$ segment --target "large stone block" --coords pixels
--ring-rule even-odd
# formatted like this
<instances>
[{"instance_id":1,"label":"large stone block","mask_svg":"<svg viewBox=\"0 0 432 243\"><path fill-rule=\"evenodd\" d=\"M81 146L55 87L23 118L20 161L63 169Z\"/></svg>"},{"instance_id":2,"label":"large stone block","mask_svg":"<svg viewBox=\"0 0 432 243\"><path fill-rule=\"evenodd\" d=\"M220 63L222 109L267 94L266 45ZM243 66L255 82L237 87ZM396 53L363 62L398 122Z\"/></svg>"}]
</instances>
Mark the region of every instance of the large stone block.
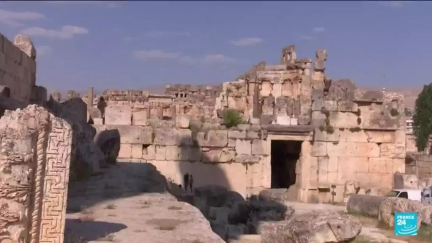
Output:
<instances>
[{"instance_id":1,"label":"large stone block","mask_svg":"<svg viewBox=\"0 0 432 243\"><path fill-rule=\"evenodd\" d=\"M183 128L181 129L185 129L189 128L190 118L184 115L182 116L176 117L176 127Z\"/></svg>"},{"instance_id":2,"label":"large stone block","mask_svg":"<svg viewBox=\"0 0 432 243\"><path fill-rule=\"evenodd\" d=\"M364 143L344 142L340 142L338 143L327 143L327 152L330 157L332 156L341 157L379 157L380 153L380 148L378 144L374 143Z\"/></svg>"},{"instance_id":3,"label":"large stone block","mask_svg":"<svg viewBox=\"0 0 432 243\"><path fill-rule=\"evenodd\" d=\"M143 146L142 153L142 158L145 160L152 160L156 159L156 150L155 145L146 145L148 146Z\"/></svg>"},{"instance_id":4,"label":"large stone block","mask_svg":"<svg viewBox=\"0 0 432 243\"><path fill-rule=\"evenodd\" d=\"M369 171L369 164L370 158L364 157L361 158L351 158L349 159L353 161L353 164L355 164L356 170L356 172L363 173L368 173ZM344 160L344 158L339 158L342 160ZM373 159L372 157L371 159Z\"/></svg>"},{"instance_id":5,"label":"large stone block","mask_svg":"<svg viewBox=\"0 0 432 243\"><path fill-rule=\"evenodd\" d=\"M371 91L355 90L354 95L354 100L357 101L363 102L378 103L382 103L384 98L383 92L381 91Z\"/></svg>"},{"instance_id":6,"label":"large stone block","mask_svg":"<svg viewBox=\"0 0 432 243\"><path fill-rule=\"evenodd\" d=\"M252 141L252 154L255 155L268 155L267 146L267 142L263 140L255 139L253 140Z\"/></svg>"},{"instance_id":7,"label":"large stone block","mask_svg":"<svg viewBox=\"0 0 432 243\"><path fill-rule=\"evenodd\" d=\"M328 181L327 180L328 167L329 161L329 157L325 156L326 157L318 157L318 177L319 185L326 185Z\"/></svg>"},{"instance_id":8,"label":"large stone block","mask_svg":"<svg viewBox=\"0 0 432 243\"><path fill-rule=\"evenodd\" d=\"M323 131L321 128L315 128L314 137L314 141L321 141L334 142L338 142L340 138L340 130L338 129L334 129L330 130L327 128L326 130L325 126Z\"/></svg>"},{"instance_id":9,"label":"large stone block","mask_svg":"<svg viewBox=\"0 0 432 243\"><path fill-rule=\"evenodd\" d=\"M120 158L131 158L132 156L132 145L130 144L121 144L118 156Z\"/></svg>"},{"instance_id":10,"label":"large stone block","mask_svg":"<svg viewBox=\"0 0 432 243\"><path fill-rule=\"evenodd\" d=\"M225 130L211 130L206 133L200 131L197 135L197 141L199 146L202 147L226 147L228 143L228 132Z\"/></svg>"},{"instance_id":11,"label":"large stone block","mask_svg":"<svg viewBox=\"0 0 432 243\"><path fill-rule=\"evenodd\" d=\"M368 140L369 142L376 143L394 143L395 141L395 132L393 131L365 131L365 132L369 139Z\"/></svg>"},{"instance_id":12,"label":"large stone block","mask_svg":"<svg viewBox=\"0 0 432 243\"><path fill-rule=\"evenodd\" d=\"M176 161L180 160L180 157L181 151L180 147L176 146L166 146L166 152L165 159L169 161Z\"/></svg>"},{"instance_id":13,"label":"large stone block","mask_svg":"<svg viewBox=\"0 0 432 243\"><path fill-rule=\"evenodd\" d=\"M338 184L344 184L348 181L350 181L354 178L356 178L357 165L357 161L349 159L343 158L339 158L338 169Z\"/></svg>"},{"instance_id":14,"label":"large stone block","mask_svg":"<svg viewBox=\"0 0 432 243\"><path fill-rule=\"evenodd\" d=\"M402 130L396 130L395 132L394 139L395 137L394 143L398 145L401 145L406 144L407 139L408 139L405 131L401 129Z\"/></svg>"},{"instance_id":15,"label":"large stone block","mask_svg":"<svg viewBox=\"0 0 432 243\"><path fill-rule=\"evenodd\" d=\"M157 159L155 160L165 160L166 158L166 151L167 147L166 146L156 145L155 148L156 154L155 158Z\"/></svg>"},{"instance_id":16,"label":"large stone block","mask_svg":"<svg viewBox=\"0 0 432 243\"><path fill-rule=\"evenodd\" d=\"M405 147L404 143L403 145L399 145L387 143L384 143L380 145L380 157L390 158L399 159L404 159L406 155Z\"/></svg>"},{"instance_id":17,"label":"large stone block","mask_svg":"<svg viewBox=\"0 0 432 243\"><path fill-rule=\"evenodd\" d=\"M315 126L324 126L328 125L326 123L327 116L321 111L313 111L311 116L312 124Z\"/></svg>"},{"instance_id":18,"label":"large stone block","mask_svg":"<svg viewBox=\"0 0 432 243\"><path fill-rule=\"evenodd\" d=\"M121 143L128 144L143 144L147 145L153 143L153 129L150 127L132 126L128 126L122 125L120 126L106 126L108 131L109 130L118 130L120 134Z\"/></svg>"},{"instance_id":19,"label":"large stone block","mask_svg":"<svg viewBox=\"0 0 432 243\"><path fill-rule=\"evenodd\" d=\"M138 125L142 126L146 125L147 121L147 113L148 115L147 109L149 108L134 108L132 111L132 125Z\"/></svg>"},{"instance_id":20,"label":"large stone block","mask_svg":"<svg viewBox=\"0 0 432 243\"><path fill-rule=\"evenodd\" d=\"M177 131L179 135L179 142L180 146L192 146L194 144L192 136L192 134L191 130L187 129L179 129Z\"/></svg>"},{"instance_id":21,"label":"large stone block","mask_svg":"<svg viewBox=\"0 0 432 243\"><path fill-rule=\"evenodd\" d=\"M393 163L392 159L386 158L369 158L369 172L372 173L382 173L384 174L389 173L389 174L393 172Z\"/></svg>"},{"instance_id":22,"label":"large stone block","mask_svg":"<svg viewBox=\"0 0 432 243\"><path fill-rule=\"evenodd\" d=\"M405 173L405 159L393 159L393 173Z\"/></svg>"},{"instance_id":23,"label":"large stone block","mask_svg":"<svg viewBox=\"0 0 432 243\"><path fill-rule=\"evenodd\" d=\"M328 165L327 170L330 172L337 172L338 168L338 157L328 157ZM340 162L343 163L343 160Z\"/></svg>"},{"instance_id":24,"label":"large stone block","mask_svg":"<svg viewBox=\"0 0 432 243\"><path fill-rule=\"evenodd\" d=\"M290 116L286 115L278 115L280 116L276 116L276 124L283 125L291 125L291 120Z\"/></svg>"},{"instance_id":25,"label":"large stone block","mask_svg":"<svg viewBox=\"0 0 432 243\"><path fill-rule=\"evenodd\" d=\"M252 145L251 140L243 140L237 139L236 141L236 145L235 150L237 154L241 154L250 155L252 153L251 149Z\"/></svg>"},{"instance_id":26,"label":"large stone block","mask_svg":"<svg viewBox=\"0 0 432 243\"><path fill-rule=\"evenodd\" d=\"M325 142L314 142L312 145L311 155L314 156L327 156L327 143Z\"/></svg>"},{"instance_id":27,"label":"large stone block","mask_svg":"<svg viewBox=\"0 0 432 243\"><path fill-rule=\"evenodd\" d=\"M77 122L87 122L87 106L85 102L82 99L78 98L72 98L60 104L57 112L59 116L63 117L67 119L72 119Z\"/></svg>"},{"instance_id":28,"label":"large stone block","mask_svg":"<svg viewBox=\"0 0 432 243\"><path fill-rule=\"evenodd\" d=\"M337 110L343 112L357 112L358 110L358 105L351 100L342 100L337 102Z\"/></svg>"},{"instance_id":29,"label":"large stone block","mask_svg":"<svg viewBox=\"0 0 432 243\"><path fill-rule=\"evenodd\" d=\"M318 185L318 169L319 171L318 157L311 157L310 160L310 168L309 166L310 173L309 171L310 179L310 188L314 188L317 189Z\"/></svg>"},{"instance_id":30,"label":"large stone block","mask_svg":"<svg viewBox=\"0 0 432 243\"><path fill-rule=\"evenodd\" d=\"M379 109L381 110L375 110L367 112L362 111L360 116L361 120L361 128L365 129L388 130L396 130L401 128L401 123L405 122L404 120L404 116L400 115L393 116L390 111L391 110L383 110Z\"/></svg>"},{"instance_id":31,"label":"large stone block","mask_svg":"<svg viewBox=\"0 0 432 243\"><path fill-rule=\"evenodd\" d=\"M143 145L141 144L132 144L131 151L131 157L134 159L142 159L143 157Z\"/></svg>"},{"instance_id":32,"label":"large stone block","mask_svg":"<svg viewBox=\"0 0 432 243\"><path fill-rule=\"evenodd\" d=\"M217 162L221 163L230 162L234 161L235 157L235 153L234 150L226 148L222 148L224 149L212 149L208 151L203 151L202 154L202 161L205 162Z\"/></svg>"},{"instance_id":33,"label":"large stone block","mask_svg":"<svg viewBox=\"0 0 432 243\"><path fill-rule=\"evenodd\" d=\"M154 139L154 143L155 145L159 145L170 146L179 145L180 139L178 130L174 129L166 128L156 128L154 131L155 134Z\"/></svg>"},{"instance_id":34,"label":"large stone block","mask_svg":"<svg viewBox=\"0 0 432 243\"><path fill-rule=\"evenodd\" d=\"M245 139L247 134L247 132L245 131L233 130L229 130L228 133L228 138L233 139Z\"/></svg>"},{"instance_id":35,"label":"large stone block","mask_svg":"<svg viewBox=\"0 0 432 243\"><path fill-rule=\"evenodd\" d=\"M338 105L337 101L331 100L325 100L324 103L324 109L328 111L337 111L338 109Z\"/></svg>"},{"instance_id":36,"label":"large stone block","mask_svg":"<svg viewBox=\"0 0 432 243\"><path fill-rule=\"evenodd\" d=\"M312 111L321 111L325 106L324 100L322 99L316 99L318 100L313 100L312 103Z\"/></svg>"},{"instance_id":37,"label":"large stone block","mask_svg":"<svg viewBox=\"0 0 432 243\"><path fill-rule=\"evenodd\" d=\"M189 160L189 161L193 162L197 161L201 161L202 159L202 152L200 148L198 147L190 147Z\"/></svg>"},{"instance_id":38,"label":"large stone block","mask_svg":"<svg viewBox=\"0 0 432 243\"><path fill-rule=\"evenodd\" d=\"M358 127L359 125L358 121L358 117L355 113L347 112L330 112L330 118L329 116L330 121L330 125L336 128L351 128Z\"/></svg>"},{"instance_id":39,"label":"large stone block","mask_svg":"<svg viewBox=\"0 0 432 243\"><path fill-rule=\"evenodd\" d=\"M349 129L350 128L346 128L342 130L339 129L339 141L342 142L350 142L367 143L369 139L369 136L362 130L353 128Z\"/></svg>"},{"instance_id":40,"label":"large stone block","mask_svg":"<svg viewBox=\"0 0 432 243\"><path fill-rule=\"evenodd\" d=\"M128 105L118 105L114 106L109 106L105 108L105 124L108 125L131 125L132 121L132 111L130 106Z\"/></svg>"}]
</instances>

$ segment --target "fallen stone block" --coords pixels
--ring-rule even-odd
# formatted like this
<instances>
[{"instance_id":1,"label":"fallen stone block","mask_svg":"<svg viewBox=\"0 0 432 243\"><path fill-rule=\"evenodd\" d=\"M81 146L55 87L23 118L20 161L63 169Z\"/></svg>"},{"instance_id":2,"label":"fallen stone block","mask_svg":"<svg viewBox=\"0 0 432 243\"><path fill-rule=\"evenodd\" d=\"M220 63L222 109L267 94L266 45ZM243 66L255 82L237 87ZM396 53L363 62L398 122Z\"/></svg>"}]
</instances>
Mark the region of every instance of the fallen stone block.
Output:
<instances>
[{"instance_id":1,"label":"fallen stone block","mask_svg":"<svg viewBox=\"0 0 432 243\"><path fill-rule=\"evenodd\" d=\"M106 130L100 132L95 135L94 141L98 146L104 155L107 163L112 164L116 163L116 160L119 154L120 148L120 134L118 130Z\"/></svg>"},{"instance_id":2,"label":"fallen stone block","mask_svg":"<svg viewBox=\"0 0 432 243\"><path fill-rule=\"evenodd\" d=\"M350 213L360 214L369 216L374 217L378 217L380 205L387 197L374 196L368 195L351 195L347 203L347 212Z\"/></svg>"},{"instance_id":3,"label":"fallen stone block","mask_svg":"<svg viewBox=\"0 0 432 243\"><path fill-rule=\"evenodd\" d=\"M378 220L384 223L388 226L392 228L394 227L394 214L398 212L415 212L418 214L417 219L417 224L418 228L419 228L423 220L421 212L424 206L419 202L403 198L396 198L390 197L392 198L387 198L381 202L379 210Z\"/></svg>"},{"instance_id":4,"label":"fallen stone block","mask_svg":"<svg viewBox=\"0 0 432 243\"><path fill-rule=\"evenodd\" d=\"M339 213L332 211L313 211L295 216L288 221L274 222L263 222L259 228L259 233L262 238L262 243L313 243L348 242L353 240L361 231L362 226L359 220L349 215L340 215Z\"/></svg>"}]
</instances>

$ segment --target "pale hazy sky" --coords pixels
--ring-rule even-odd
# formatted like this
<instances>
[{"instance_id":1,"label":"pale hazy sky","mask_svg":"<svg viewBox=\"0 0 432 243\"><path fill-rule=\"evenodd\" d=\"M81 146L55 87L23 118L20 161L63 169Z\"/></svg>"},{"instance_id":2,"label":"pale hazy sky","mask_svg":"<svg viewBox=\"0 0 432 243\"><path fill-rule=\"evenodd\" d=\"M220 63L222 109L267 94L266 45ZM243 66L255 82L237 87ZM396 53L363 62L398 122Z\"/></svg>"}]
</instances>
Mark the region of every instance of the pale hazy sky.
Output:
<instances>
[{"instance_id":1,"label":"pale hazy sky","mask_svg":"<svg viewBox=\"0 0 432 243\"><path fill-rule=\"evenodd\" d=\"M301 58L313 58L316 49L328 49L327 74L334 80L341 78L350 78L360 85L385 87L419 87L432 81L429 74L432 57L431 2L266 2L262 1L248 2L80 2L64 1L60 2L0 2L0 32L10 38L19 33L30 34L38 50L38 66L37 83L51 89L85 89L90 86L100 89L110 88L133 89L168 83L188 83L195 84L218 83L232 80L261 60L275 65L279 62L281 47L291 44L297 45L297 56Z\"/></svg>"}]
</instances>

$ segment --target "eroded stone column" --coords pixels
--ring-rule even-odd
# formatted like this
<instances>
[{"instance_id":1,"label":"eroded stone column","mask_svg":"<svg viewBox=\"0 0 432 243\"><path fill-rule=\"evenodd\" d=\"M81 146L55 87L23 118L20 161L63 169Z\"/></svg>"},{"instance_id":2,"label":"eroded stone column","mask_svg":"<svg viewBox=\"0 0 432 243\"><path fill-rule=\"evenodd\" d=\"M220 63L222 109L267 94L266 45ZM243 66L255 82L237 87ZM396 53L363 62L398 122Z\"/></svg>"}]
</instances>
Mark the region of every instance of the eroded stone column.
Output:
<instances>
[{"instance_id":1,"label":"eroded stone column","mask_svg":"<svg viewBox=\"0 0 432 243\"><path fill-rule=\"evenodd\" d=\"M324 87L324 82L326 78L325 75L325 62L327 59L327 51L325 50L317 50L316 53L316 59L314 63L314 70L312 76L313 84L313 88L316 89L323 89Z\"/></svg>"},{"instance_id":2,"label":"eroded stone column","mask_svg":"<svg viewBox=\"0 0 432 243\"><path fill-rule=\"evenodd\" d=\"M88 101L87 103L88 107L93 107L94 94L94 90L93 87L90 87L88 90Z\"/></svg>"}]
</instances>

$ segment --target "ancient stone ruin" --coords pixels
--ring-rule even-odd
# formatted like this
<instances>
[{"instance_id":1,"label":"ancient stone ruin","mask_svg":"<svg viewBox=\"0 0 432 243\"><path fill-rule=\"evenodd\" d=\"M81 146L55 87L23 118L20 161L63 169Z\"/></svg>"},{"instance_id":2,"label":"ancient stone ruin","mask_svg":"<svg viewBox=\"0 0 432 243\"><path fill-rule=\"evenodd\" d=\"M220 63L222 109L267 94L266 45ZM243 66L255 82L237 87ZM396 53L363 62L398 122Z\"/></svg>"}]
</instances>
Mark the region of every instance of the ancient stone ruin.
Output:
<instances>
[{"instance_id":1,"label":"ancient stone ruin","mask_svg":"<svg viewBox=\"0 0 432 243\"><path fill-rule=\"evenodd\" d=\"M166 95L157 95L138 90L128 91L108 90L95 98L83 97L94 101L89 111L89 118L98 131L118 130L121 138L119 158L123 160L154 164L162 174L179 184L183 184L184 174L193 175L195 186L220 185L238 192L245 197L258 194L265 189L284 189L291 199L307 202L342 202L347 194L352 193L351 187L358 193L372 192L382 194L392 188L394 172L405 173L405 124L403 95L381 91L361 91L348 79L333 81L325 75L327 51L317 50L315 59L297 59L295 46L288 46L282 50L280 65L271 65L261 62L232 82L223 83L222 87L179 85L166 85ZM243 122L234 127L225 126L222 117L225 110L236 110L241 114Z\"/></svg>"},{"instance_id":2,"label":"ancient stone ruin","mask_svg":"<svg viewBox=\"0 0 432 243\"><path fill-rule=\"evenodd\" d=\"M348 79L333 81L325 75L327 55L326 50L317 50L315 59L298 59L294 45L283 48L279 65L270 65L260 62L234 81L217 86L167 85L165 94L153 94L140 90L107 90L100 95L95 95L92 87L85 98L73 91L68 92L67 100L63 102L60 93L53 93L48 101L46 88L36 86L36 51L29 37L18 35L12 43L0 34L0 104L1 110L0 129L1 133L0 188L0 242L63 242L66 204L69 180L73 181L85 172L87 176L100 174L103 168L116 162L151 163L170 182L190 191L197 187L220 186L244 198L263 197L306 202L332 203L341 202L350 194L384 194L394 186L393 174L405 173L405 122L403 96L396 93L368 91L361 91ZM228 216L223 207L215 206L213 210L202 214L225 222ZM238 124L232 125L225 122L227 111L239 116ZM356 224L352 235L357 235L360 227ZM86 196L86 190L72 193ZM306 219L298 217L300 223Z\"/></svg>"}]
</instances>

